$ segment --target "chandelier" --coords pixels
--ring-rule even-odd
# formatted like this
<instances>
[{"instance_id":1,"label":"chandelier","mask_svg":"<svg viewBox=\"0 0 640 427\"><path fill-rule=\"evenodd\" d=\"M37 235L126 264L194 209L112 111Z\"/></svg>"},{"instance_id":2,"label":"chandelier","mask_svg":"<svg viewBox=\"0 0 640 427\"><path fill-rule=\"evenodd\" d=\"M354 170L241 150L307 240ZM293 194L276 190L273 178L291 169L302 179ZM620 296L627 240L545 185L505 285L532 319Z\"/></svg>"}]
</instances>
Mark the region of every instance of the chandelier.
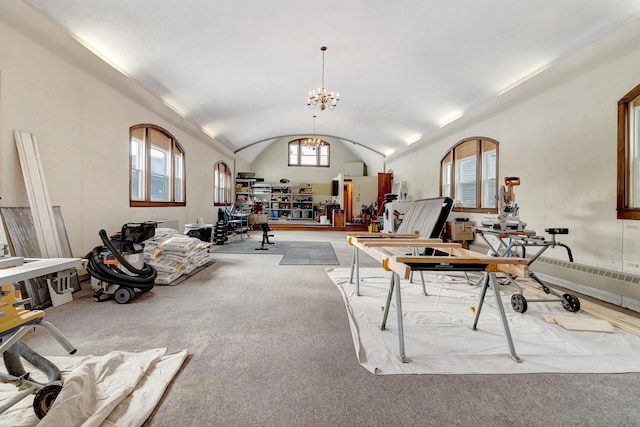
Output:
<instances>
[{"instance_id":1,"label":"chandelier","mask_svg":"<svg viewBox=\"0 0 640 427\"><path fill-rule=\"evenodd\" d=\"M308 138L303 141L303 145L311 148L314 150L318 147L324 145L324 141L316 137L315 124L316 115L314 115L313 136L312 138Z\"/></svg>"},{"instance_id":2,"label":"chandelier","mask_svg":"<svg viewBox=\"0 0 640 427\"><path fill-rule=\"evenodd\" d=\"M314 109L318 105L320 106L320 110L324 110L328 107L331 111L335 108L340 100L339 93L329 92L324 86L324 54L327 49L327 46L323 46L319 49L322 51L322 87L317 90L309 91L309 96L307 102L308 108Z\"/></svg>"}]
</instances>

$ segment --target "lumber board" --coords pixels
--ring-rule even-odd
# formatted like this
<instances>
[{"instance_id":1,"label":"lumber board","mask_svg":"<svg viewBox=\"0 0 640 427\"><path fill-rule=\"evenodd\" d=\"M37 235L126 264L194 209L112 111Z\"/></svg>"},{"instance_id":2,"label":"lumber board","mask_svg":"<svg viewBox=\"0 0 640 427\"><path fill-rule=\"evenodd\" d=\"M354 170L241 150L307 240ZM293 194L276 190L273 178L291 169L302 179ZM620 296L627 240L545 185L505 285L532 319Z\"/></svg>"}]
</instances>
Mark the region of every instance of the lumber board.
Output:
<instances>
[{"instance_id":1,"label":"lumber board","mask_svg":"<svg viewBox=\"0 0 640 427\"><path fill-rule=\"evenodd\" d=\"M581 311L597 319L606 320L614 326L636 335L640 336L640 319L605 307L589 301L581 300Z\"/></svg>"},{"instance_id":2,"label":"lumber board","mask_svg":"<svg viewBox=\"0 0 640 427\"><path fill-rule=\"evenodd\" d=\"M14 136L30 206L38 242L41 252L41 256L49 258L56 258L61 257L63 252L61 245L45 179L37 141L33 135L25 131L15 130Z\"/></svg>"},{"instance_id":3,"label":"lumber board","mask_svg":"<svg viewBox=\"0 0 640 427\"><path fill-rule=\"evenodd\" d=\"M453 249L453 254L459 256L471 256L481 258L489 258L498 260L510 260L512 261L505 262L499 261L495 266L496 270L501 272L508 273L514 276L523 278L528 276L528 260L523 258L509 257L496 257L461 248L459 249ZM518 260L517 262L512 260Z\"/></svg>"},{"instance_id":4,"label":"lumber board","mask_svg":"<svg viewBox=\"0 0 640 427\"><path fill-rule=\"evenodd\" d=\"M438 239L425 239L418 245L423 248L425 244L434 245L442 245L451 251L453 256L440 256L408 255L397 250L404 247L409 243L414 243L414 240L402 241L397 245L390 245L391 241L361 241L356 238L349 237L349 242L375 259L381 262L384 268L390 271L394 271L402 277L407 278L411 271L411 267L406 264L444 264L448 265L465 264L487 265L486 271L504 271L517 276L524 277L526 272L527 259L511 257L493 257L460 248L460 244L442 242Z\"/></svg>"},{"instance_id":5,"label":"lumber board","mask_svg":"<svg viewBox=\"0 0 640 427\"><path fill-rule=\"evenodd\" d=\"M410 233L380 233L358 232L347 232L347 238L351 237L360 238L383 239L403 238L408 239L412 238L416 239L420 238L420 234Z\"/></svg>"},{"instance_id":6,"label":"lumber board","mask_svg":"<svg viewBox=\"0 0 640 427\"><path fill-rule=\"evenodd\" d=\"M437 241L433 239L404 240L394 240L390 241L366 241L360 242L362 245L370 247L391 247L424 248L443 249L460 248L462 247L461 243L456 243Z\"/></svg>"},{"instance_id":7,"label":"lumber board","mask_svg":"<svg viewBox=\"0 0 640 427\"><path fill-rule=\"evenodd\" d=\"M399 274L401 278L408 279L410 276L411 271L410 267L405 264L399 263L393 259L392 260L392 255L385 251L379 250L372 248L365 247L358 245L361 250L369 255L376 260L380 262L383 268L388 271L393 271Z\"/></svg>"},{"instance_id":8,"label":"lumber board","mask_svg":"<svg viewBox=\"0 0 640 427\"><path fill-rule=\"evenodd\" d=\"M382 266L385 270L394 272L398 274L400 278L406 279L410 279L411 275L411 268L407 265L403 263L398 262L392 258L387 258L382 261Z\"/></svg>"},{"instance_id":9,"label":"lumber board","mask_svg":"<svg viewBox=\"0 0 640 427\"><path fill-rule=\"evenodd\" d=\"M614 328L608 321L601 319L597 319L586 317L579 317L563 314L565 315L558 315L544 314L543 316L548 323L554 323L568 330L575 331L603 332L610 333L614 333Z\"/></svg>"},{"instance_id":10,"label":"lumber board","mask_svg":"<svg viewBox=\"0 0 640 427\"><path fill-rule=\"evenodd\" d=\"M588 315L594 318L608 321L612 325L635 335L640 336L640 318L635 317L612 309L600 304L584 299L580 299L580 312ZM521 280L517 283L522 286L527 292L543 298L548 296L540 287L537 283L531 280Z\"/></svg>"}]
</instances>

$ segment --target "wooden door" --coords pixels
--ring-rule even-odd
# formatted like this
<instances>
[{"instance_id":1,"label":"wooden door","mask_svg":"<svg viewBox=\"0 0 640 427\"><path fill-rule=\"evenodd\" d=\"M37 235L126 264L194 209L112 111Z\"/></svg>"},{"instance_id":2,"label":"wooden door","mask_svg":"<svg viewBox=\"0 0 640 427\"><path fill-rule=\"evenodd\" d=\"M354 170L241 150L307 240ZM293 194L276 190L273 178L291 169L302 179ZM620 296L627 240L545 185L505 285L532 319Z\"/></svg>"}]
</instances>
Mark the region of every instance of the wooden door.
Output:
<instances>
[{"instance_id":1,"label":"wooden door","mask_svg":"<svg viewBox=\"0 0 640 427\"><path fill-rule=\"evenodd\" d=\"M345 221L352 222L353 220L353 216L352 211L353 213L352 205L353 201L352 198L353 190L353 186L351 182L346 182L343 187L344 201L343 205L345 208Z\"/></svg>"},{"instance_id":2,"label":"wooden door","mask_svg":"<svg viewBox=\"0 0 640 427\"><path fill-rule=\"evenodd\" d=\"M377 215L380 216L384 215L384 209L385 195L391 192L392 184L392 173L378 173L378 187L377 210L378 211Z\"/></svg>"}]
</instances>

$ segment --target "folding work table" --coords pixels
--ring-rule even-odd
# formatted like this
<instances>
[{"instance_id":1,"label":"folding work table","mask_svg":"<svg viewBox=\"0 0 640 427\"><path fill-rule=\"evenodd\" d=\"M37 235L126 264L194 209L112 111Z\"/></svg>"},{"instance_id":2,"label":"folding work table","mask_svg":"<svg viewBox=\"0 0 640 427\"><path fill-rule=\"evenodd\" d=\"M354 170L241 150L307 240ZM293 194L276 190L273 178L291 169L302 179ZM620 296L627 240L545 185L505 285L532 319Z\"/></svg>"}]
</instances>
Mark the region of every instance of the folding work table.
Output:
<instances>
[{"instance_id":1,"label":"folding work table","mask_svg":"<svg viewBox=\"0 0 640 427\"><path fill-rule=\"evenodd\" d=\"M44 320L45 312L41 310L28 310L23 307L30 300L18 300L13 283L37 277L63 272L70 269L83 268L83 260L79 258L62 258L38 259L15 257L0 259L0 354L3 354L16 344L31 328L42 327L71 354L75 353L76 349L53 324ZM56 384L44 385L26 378L0 372L0 382L14 384L21 388L17 395L3 402L0 406L0 414L32 393L36 393L35 401L34 408L45 412L52 403L61 386Z\"/></svg>"},{"instance_id":2,"label":"folding work table","mask_svg":"<svg viewBox=\"0 0 640 427\"><path fill-rule=\"evenodd\" d=\"M552 236L550 240L537 235L534 230L504 230L485 227L475 228L476 234L488 245L492 254L498 257L509 257L514 256L526 258L526 248L537 248L538 252L528 258L527 266L531 266L547 249L560 246L566 249L569 261L573 263L573 256L570 248L566 245L556 241L556 234L568 234L568 228L548 228L544 230ZM564 309L570 312L576 312L580 310L580 301L576 295L569 293L561 293L551 287L532 271L528 269L525 277L532 279L540 285L545 294L554 296L558 299L528 299L524 297L522 288L512 275L505 274L505 279L519 291L511 296L511 305L515 312L524 313L528 307L528 303L541 302L560 301ZM486 236L494 236L490 241Z\"/></svg>"},{"instance_id":3,"label":"folding work table","mask_svg":"<svg viewBox=\"0 0 640 427\"><path fill-rule=\"evenodd\" d=\"M363 251L378 261L385 270L391 272L391 279L381 326L384 331L394 290L398 328L399 357L404 363L409 362L405 353L400 278L409 279L413 271L435 271L440 273L459 272L482 272L482 285L472 328L476 330L482 308L489 285L493 288L497 308L500 315L510 357L517 362L522 362L516 353L503 305L496 273L506 273L518 277L525 277L528 268L526 259L512 257L494 257L463 249L459 243L445 243L437 239L422 239L418 237L402 237L392 234L387 237L383 234L352 233L347 235L348 243L355 247L352 261L350 282L353 283L354 271L358 273L359 251ZM425 248L437 250L433 255L415 255L414 248ZM359 276L356 284L359 291ZM412 251L410 255L405 255L408 250Z\"/></svg>"}]
</instances>

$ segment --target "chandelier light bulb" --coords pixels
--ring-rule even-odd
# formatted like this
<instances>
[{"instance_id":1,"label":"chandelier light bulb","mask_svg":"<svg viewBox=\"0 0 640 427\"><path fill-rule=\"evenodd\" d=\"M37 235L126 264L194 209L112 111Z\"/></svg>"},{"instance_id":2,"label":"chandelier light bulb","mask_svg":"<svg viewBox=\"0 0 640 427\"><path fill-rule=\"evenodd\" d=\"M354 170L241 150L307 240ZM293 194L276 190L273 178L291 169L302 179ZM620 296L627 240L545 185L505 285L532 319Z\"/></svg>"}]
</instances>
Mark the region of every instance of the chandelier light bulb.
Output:
<instances>
[{"instance_id":1,"label":"chandelier light bulb","mask_svg":"<svg viewBox=\"0 0 640 427\"><path fill-rule=\"evenodd\" d=\"M316 115L313 116L314 121L313 130L313 137L311 138L306 138L303 143L305 146L309 147L314 151L315 151L317 147L324 145L324 143L321 139L316 137L315 124ZM322 109L323 107L324 106L319 107Z\"/></svg>"}]
</instances>

